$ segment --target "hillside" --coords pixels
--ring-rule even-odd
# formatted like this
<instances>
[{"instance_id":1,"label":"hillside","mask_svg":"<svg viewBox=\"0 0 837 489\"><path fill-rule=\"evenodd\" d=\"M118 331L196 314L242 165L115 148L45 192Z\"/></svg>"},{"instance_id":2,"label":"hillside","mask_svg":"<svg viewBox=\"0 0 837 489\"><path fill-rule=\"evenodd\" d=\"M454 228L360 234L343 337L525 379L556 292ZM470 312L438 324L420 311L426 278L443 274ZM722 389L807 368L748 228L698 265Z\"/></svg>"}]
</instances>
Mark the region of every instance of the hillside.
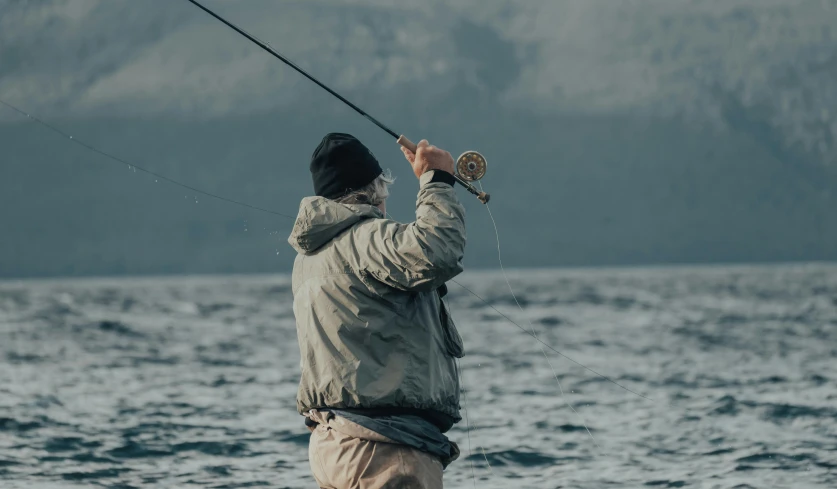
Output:
<instances>
[{"instance_id":1,"label":"hillside","mask_svg":"<svg viewBox=\"0 0 837 489\"><path fill-rule=\"evenodd\" d=\"M477 148L489 158L490 169L484 183L492 194L507 265L530 266L837 259L837 193L837 84L837 42L832 31L837 2L760 0L683 2L656 0L543 2L445 2L406 8L397 2L249 2L245 5L208 2L330 83L385 122L414 138L425 137L454 152ZM76 1L11 2L0 6L0 98L19 105L100 148L205 189L291 214L310 187L306 161L322 134L333 129L356 133L399 176L391 209L396 218L410 217L416 185L390 138L326 94L185 3L150 8L131 2ZM284 242L290 222L191 195L105 161L2 109L0 115L0 223L6 231L0 243L0 276L279 271L290 266L291 252ZM469 208L469 267L496 267L495 235L485 212L462 191Z\"/></svg>"}]
</instances>

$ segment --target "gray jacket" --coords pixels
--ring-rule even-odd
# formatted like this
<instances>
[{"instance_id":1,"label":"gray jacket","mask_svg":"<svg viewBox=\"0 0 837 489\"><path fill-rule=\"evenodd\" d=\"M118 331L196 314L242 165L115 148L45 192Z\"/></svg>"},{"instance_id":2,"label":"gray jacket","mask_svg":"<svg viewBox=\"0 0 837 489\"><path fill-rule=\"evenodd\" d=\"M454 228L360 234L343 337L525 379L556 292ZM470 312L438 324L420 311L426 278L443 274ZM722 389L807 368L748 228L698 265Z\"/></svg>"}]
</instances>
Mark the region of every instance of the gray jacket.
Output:
<instances>
[{"instance_id":1,"label":"gray jacket","mask_svg":"<svg viewBox=\"0 0 837 489\"><path fill-rule=\"evenodd\" d=\"M426 172L420 180L415 222L403 224L385 218L378 208L367 205L344 205L322 197L303 198L289 242L298 253L294 265L292 283L302 371L297 400L299 413L322 407L357 409L402 408L443 414L453 422L459 422L459 381L455 359L463 355L462 341L437 289L463 270L461 263L465 244L464 210L453 189L448 183L430 182L434 172Z\"/></svg>"}]
</instances>

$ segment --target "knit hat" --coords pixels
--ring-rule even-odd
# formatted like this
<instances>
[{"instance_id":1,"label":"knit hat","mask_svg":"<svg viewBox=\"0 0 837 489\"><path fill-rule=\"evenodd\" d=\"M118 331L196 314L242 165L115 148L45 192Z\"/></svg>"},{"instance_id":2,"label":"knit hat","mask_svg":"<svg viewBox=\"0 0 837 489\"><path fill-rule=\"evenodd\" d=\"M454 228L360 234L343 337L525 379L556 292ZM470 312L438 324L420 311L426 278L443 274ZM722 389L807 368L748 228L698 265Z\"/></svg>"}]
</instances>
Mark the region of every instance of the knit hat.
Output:
<instances>
[{"instance_id":1,"label":"knit hat","mask_svg":"<svg viewBox=\"0 0 837 489\"><path fill-rule=\"evenodd\" d=\"M315 194L330 199L335 199L343 196L350 192L364 187L376 179L383 171L377 160L367 147L354 137L348 134L340 133L329 133L323 139L313 153L310 166Z\"/></svg>"}]
</instances>

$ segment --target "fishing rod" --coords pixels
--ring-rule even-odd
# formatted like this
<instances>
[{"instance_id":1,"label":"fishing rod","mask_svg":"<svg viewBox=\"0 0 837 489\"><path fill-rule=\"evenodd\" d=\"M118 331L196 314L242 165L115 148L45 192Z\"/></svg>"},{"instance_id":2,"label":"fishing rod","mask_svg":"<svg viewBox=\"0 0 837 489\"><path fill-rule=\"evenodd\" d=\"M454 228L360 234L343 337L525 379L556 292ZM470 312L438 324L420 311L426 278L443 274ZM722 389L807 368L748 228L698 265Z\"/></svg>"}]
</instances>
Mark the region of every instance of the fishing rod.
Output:
<instances>
[{"instance_id":1,"label":"fishing rod","mask_svg":"<svg viewBox=\"0 0 837 489\"><path fill-rule=\"evenodd\" d=\"M310 80L363 116L395 139L397 143L415 153L418 146L405 136L394 131L382 123L338 93L324 84L268 45L222 17L202 4L195 0L187 0L191 3L249 40ZM454 177L463 187L478 198L483 204L487 204L490 199L490 194L475 188L470 182L479 180L486 174L487 162L483 155L475 151L466 151L457 158Z\"/></svg>"}]
</instances>

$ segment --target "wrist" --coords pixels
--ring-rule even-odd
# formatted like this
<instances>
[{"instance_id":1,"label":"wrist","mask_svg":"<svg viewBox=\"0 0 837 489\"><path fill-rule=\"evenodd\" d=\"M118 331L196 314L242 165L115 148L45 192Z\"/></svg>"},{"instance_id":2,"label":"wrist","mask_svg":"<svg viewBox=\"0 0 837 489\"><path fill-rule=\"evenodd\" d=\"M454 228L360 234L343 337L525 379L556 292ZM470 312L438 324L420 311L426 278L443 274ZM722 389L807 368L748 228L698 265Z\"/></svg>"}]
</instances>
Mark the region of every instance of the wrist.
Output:
<instances>
[{"instance_id":1,"label":"wrist","mask_svg":"<svg viewBox=\"0 0 837 489\"><path fill-rule=\"evenodd\" d=\"M420 187L432 183L445 183L453 187L456 181L456 180L453 174L444 170L436 169L431 169L422 174L420 178Z\"/></svg>"}]
</instances>

